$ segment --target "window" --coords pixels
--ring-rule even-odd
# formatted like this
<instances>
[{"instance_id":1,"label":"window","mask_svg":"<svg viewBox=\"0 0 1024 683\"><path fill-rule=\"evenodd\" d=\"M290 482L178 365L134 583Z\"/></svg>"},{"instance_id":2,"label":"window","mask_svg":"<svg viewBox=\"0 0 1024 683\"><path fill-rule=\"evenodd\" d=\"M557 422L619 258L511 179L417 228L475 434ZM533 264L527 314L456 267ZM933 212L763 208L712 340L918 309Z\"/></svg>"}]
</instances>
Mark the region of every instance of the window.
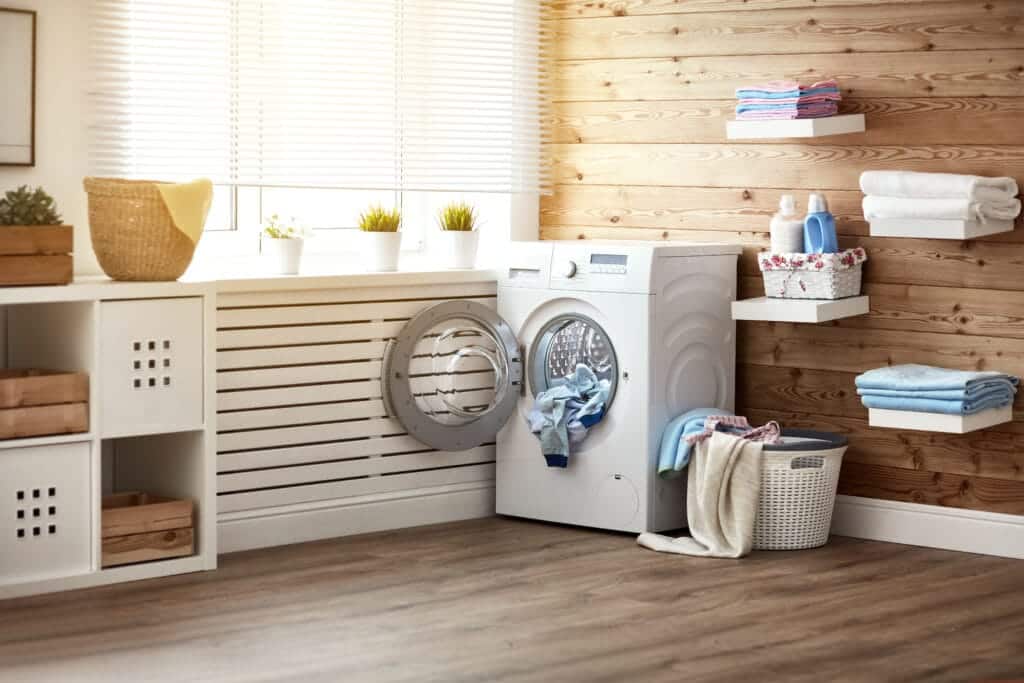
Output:
<instances>
[{"instance_id":1,"label":"window","mask_svg":"<svg viewBox=\"0 0 1024 683\"><path fill-rule=\"evenodd\" d=\"M91 161L95 174L166 179L212 178L217 186L207 229L210 233L250 235L253 246L261 219L274 213L295 218L324 237L325 244L356 225L357 215L371 203L403 207L406 247L421 244L441 204L455 197L476 204L485 226L508 221L510 195L540 192L547 179L541 152L543 38L538 0L368 0L357 2L326 0L96 0L92 46L96 77L90 91L93 105Z\"/></svg>"}]
</instances>

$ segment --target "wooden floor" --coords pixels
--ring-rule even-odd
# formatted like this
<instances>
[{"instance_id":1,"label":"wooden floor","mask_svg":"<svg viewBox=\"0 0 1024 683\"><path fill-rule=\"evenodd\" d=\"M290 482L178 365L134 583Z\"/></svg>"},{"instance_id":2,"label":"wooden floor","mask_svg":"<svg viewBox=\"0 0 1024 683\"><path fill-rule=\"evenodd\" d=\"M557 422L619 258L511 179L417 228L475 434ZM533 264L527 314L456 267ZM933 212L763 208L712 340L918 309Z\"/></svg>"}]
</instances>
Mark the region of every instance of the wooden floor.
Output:
<instances>
[{"instance_id":1,"label":"wooden floor","mask_svg":"<svg viewBox=\"0 0 1024 683\"><path fill-rule=\"evenodd\" d=\"M1024 562L841 538L822 549L790 553L758 553L739 561L687 558L658 554L635 545L633 537L506 519L486 519L224 556L216 572L0 602L0 681L599 681L804 681L971 680L1024 677Z\"/></svg>"}]
</instances>

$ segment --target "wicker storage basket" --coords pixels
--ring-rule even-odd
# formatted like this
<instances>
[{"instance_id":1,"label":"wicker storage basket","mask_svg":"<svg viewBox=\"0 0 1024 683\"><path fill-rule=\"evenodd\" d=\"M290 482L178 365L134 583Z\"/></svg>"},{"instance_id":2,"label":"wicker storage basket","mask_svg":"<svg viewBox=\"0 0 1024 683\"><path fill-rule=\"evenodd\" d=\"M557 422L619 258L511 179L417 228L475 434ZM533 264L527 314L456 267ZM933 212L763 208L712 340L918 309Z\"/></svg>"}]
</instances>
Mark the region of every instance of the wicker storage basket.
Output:
<instances>
[{"instance_id":1,"label":"wicker storage basket","mask_svg":"<svg viewBox=\"0 0 1024 683\"><path fill-rule=\"evenodd\" d=\"M861 293L862 267L867 258L863 249L859 247L834 254L780 254L764 252L759 257L759 266L762 272L766 296L774 298L803 299L837 299L857 296Z\"/></svg>"},{"instance_id":2,"label":"wicker storage basket","mask_svg":"<svg viewBox=\"0 0 1024 683\"><path fill-rule=\"evenodd\" d=\"M784 430L781 443L764 445L761 473L761 489L754 529L753 548L761 550L790 550L811 548L823 545L828 541L842 458L847 446L846 438L835 434L801 430Z\"/></svg>"},{"instance_id":3,"label":"wicker storage basket","mask_svg":"<svg viewBox=\"0 0 1024 683\"><path fill-rule=\"evenodd\" d=\"M88 196L88 207L90 230L93 247L100 265L106 274L115 280L138 281L169 281L178 279L188 267L193 257L195 244L175 226L154 181L143 181L103 178L85 178L83 183Z\"/></svg>"}]
</instances>

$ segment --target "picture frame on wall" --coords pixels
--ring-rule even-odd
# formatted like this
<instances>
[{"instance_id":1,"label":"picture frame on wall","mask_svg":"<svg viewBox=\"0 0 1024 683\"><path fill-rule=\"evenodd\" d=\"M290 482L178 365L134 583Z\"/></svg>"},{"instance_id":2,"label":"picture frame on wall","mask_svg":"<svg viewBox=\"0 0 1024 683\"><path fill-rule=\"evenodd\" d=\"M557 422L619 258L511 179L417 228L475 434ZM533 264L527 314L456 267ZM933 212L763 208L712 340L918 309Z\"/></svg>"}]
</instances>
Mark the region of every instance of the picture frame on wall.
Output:
<instances>
[{"instance_id":1,"label":"picture frame on wall","mask_svg":"<svg viewBox=\"0 0 1024 683\"><path fill-rule=\"evenodd\" d=\"M36 18L36 11L0 7L0 91L5 95L0 100L0 166L35 166Z\"/></svg>"}]
</instances>

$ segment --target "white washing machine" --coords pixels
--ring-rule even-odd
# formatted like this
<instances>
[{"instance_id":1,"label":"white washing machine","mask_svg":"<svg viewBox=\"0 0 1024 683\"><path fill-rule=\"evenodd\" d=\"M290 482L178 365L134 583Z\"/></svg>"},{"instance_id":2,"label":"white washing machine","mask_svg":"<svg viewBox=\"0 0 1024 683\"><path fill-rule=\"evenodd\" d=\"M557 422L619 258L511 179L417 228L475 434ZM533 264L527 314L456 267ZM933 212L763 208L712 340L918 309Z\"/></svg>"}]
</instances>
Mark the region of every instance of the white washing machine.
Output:
<instances>
[{"instance_id":1,"label":"white washing machine","mask_svg":"<svg viewBox=\"0 0 1024 683\"><path fill-rule=\"evenodd\" d=\"M387 351L382 379L387 407L411 435L439 450L463 451L496 441L497 513L621 531L661 531L685 526L683 478L667 480L657 477L656 466L661 434L669 419L690 409L710 406L732 410L734 399L735 329L729 308L736 295L736 262L741 247L728 244L619 241L513 242L498 283L497 309L472 301L450 301L425 310L409 322ZM574 369L581 362L612 383L605 416L571 452L567 468L548 467L526 419L535 395Z\"/></svg>"}]
</instances>

